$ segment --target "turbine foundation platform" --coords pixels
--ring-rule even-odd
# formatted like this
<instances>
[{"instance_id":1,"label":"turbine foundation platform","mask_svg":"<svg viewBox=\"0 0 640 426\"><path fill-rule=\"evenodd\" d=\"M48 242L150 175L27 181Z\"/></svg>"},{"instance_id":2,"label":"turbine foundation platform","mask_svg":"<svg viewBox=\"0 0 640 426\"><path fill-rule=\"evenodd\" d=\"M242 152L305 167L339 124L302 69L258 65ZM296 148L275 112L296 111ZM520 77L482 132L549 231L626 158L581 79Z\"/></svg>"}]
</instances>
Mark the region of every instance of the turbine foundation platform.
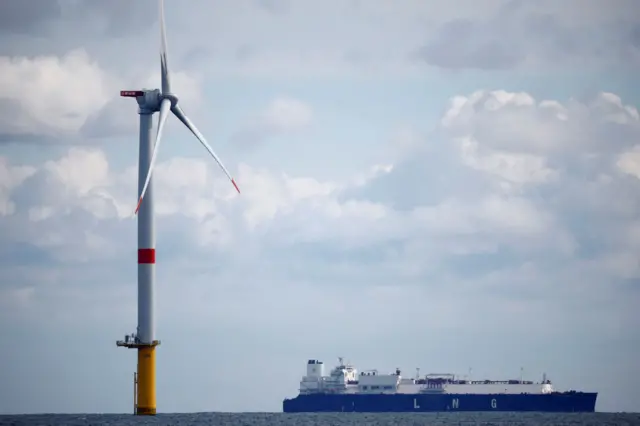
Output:
<instances>
[{"instance_id":1,"label":"turbine foundation platform","mask_svg":"<svg viewBox=\"0 0 640 426\"><path fill-rule=\"evenodd\" d=\"M156 415L156 397L155 374L156 367L155 358L155 348L160 344L160 340L155 340L151 343L141 343L134 335L126 336L125 340L116 342L117 346L138 350L137 357L137 374L134 375L134 414L139 415Z\"/></svg>"}]
</instances>

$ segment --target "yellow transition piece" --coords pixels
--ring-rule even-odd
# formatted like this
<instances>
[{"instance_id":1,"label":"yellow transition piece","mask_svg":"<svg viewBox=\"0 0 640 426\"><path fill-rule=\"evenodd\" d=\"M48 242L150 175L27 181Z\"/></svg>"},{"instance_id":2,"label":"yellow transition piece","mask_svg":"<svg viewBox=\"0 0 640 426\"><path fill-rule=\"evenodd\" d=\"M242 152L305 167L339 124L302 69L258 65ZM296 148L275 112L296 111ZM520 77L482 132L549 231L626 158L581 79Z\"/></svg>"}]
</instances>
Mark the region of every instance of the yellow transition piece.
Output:
<instances>
[{"instance_id":1,"label":"yellow transition piece","mask_svg":"<svg viewBox=\"0 0 640 426\"><path fill-rule=\"evenodd\" d=\"M137 401L136 410L136 415L156 415L156 393L155 372L156 368L155 361L155 345L143 346L138 347Z\"/></svg>"}]
</instances>

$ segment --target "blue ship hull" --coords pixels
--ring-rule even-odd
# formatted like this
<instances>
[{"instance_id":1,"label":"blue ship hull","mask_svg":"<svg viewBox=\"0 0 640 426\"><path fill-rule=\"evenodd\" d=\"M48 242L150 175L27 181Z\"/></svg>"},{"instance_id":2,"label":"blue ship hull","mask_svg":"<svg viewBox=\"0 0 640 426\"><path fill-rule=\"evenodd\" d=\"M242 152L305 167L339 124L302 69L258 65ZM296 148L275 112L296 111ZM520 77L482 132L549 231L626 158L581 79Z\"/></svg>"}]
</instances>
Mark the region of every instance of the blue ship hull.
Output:
<instances>
[{"instance_id":1,"label":"blue ship hull","mask_svg":"<svg viewBox=\"0 0 640 426\"><path fill-rule=\"evenodd\" d=\"M283 412L288 413L315 412L430 412L469 411L480 412L487 411L522 412L594 412L597 393L577 392L570 391L545 394L307 394L283 400Z\"/></svg>"}]
</instances>

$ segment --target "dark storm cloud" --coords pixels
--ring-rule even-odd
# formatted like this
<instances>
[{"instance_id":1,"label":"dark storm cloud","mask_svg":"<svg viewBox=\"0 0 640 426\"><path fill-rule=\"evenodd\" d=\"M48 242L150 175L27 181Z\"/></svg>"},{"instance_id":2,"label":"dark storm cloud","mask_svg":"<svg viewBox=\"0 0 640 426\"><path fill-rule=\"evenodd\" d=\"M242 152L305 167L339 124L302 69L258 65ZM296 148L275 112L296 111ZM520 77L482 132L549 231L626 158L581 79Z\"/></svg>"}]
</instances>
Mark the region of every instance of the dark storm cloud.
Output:
<instances>
[{"instance_id":1,"label":"dark storm cloud","mask_svg":"<svg viewBox=\"0 0 640 426\"><path fill-rule=\"evenodd\" d=\"M89 116L85 122L79 130L81 137L88 139L96 139L114 137L130 134L135 134L138 127L138 119L135 113L136 111L135 107L128 105L123 105L122 98L114 98L108 102L105 106L93 114Z\"/></svg>"},{"instance_id":2,"label":"dark storm cloud","mask_svg":"<svg viewBox=\"0 0 640 426\"><path fill-rule=\"evenodd\" d=\"M113 36L124 36L140 31L144 31L157 22L157 2L150 0L138 0L134 1L122 0L83 0L79 2L70 0L3 0L0 4L0 33L10 34L33 35L50 33L56 25L74 33L80 31L83 35L94 34Z\"/></svg>"},{"instance_id":3,"label":"dark storm cloud","mask_svg":"<svg viewBox=\"0 0 640 426\"><path fill-rule=\"evenodd\" d=\"M618 66L637 67L640 63L632 57L638 55L638 26L635 22L620 20L588 26L571 25L561 22L558 17L546 12L525 10L523 2L515 1L507 3L494 17L487 20L454 19L441 25L432 38L416 52L418 57L430 65L450 69L474 69L499 70L512 69L530 62L560 65L603 64Z\"/></svg>"},{"instance_id":4,"label":"dark storm cloud","mask_svg":"<svg viewBox=\"0 0 640 426\"><path fill-rule=\"evenodd\" d=\"M36 124L29 112L25 110L19 102L13 99L4 98L0 96L0 145L7 144L41 144L53 142L59 142L59 138L52 136L54 130L41 123ZM33 125L26 128L15 123L24 123L26 117L29 117L29 122Z\"/></svg>"},{"instance_id":5,"label":"dark storm cloud","mask_svg":"<svg viewBox=\"0 0 640 426\"><path fill-rule=\"evenodd\" d=\"M14 56L61 55L69 50L81 47L91 51L94 56L101 56L100 52L109 41L105 37L116 40L121 38L135 36L146 32L158 21L157 4L154 0L108 0L104 1L96 0L1 0L0 8L0 55Z\"/></svg>"},{"instance_id":6,"label":"dark storm cloud","mask_svg":"<svg viewBox=\"0 0 640 426\"><path fill-rule=\"evenodd\" d=\"M62 141L57 138L39 134L32 133L20 134L3 133L0 128L0 145L19 144L29 144L38 145L43 144L62 143Z\"/></svg>"},{"instance_id":7,"label":"dark storm cloud","mask_svg":"<svg viewBox=\"0 0 640 426\"><path fill-rule=\"evenodd\" d=\"M507 69L512 68L521 62L524 58L524 53L511 44L514 42L498 34L481 37L482 30L480 24L467 20L453 20L443 25L435 38L419 50L419 54L428 64L451 69L473 68L490 69Z\"/></svg>"},{"instance_id":8,"label":"dark storm cloud","mask_svg":"<svg viewBox=\"0 0 640 426\"><path fill-rule=\"evenodd\" d=\"M61 146L83 144L91 141L91 138L100 137L99 130L85 134L64 133L43 123L32 117L30 113L23 108L17 101L0 97L0 146L7 145L45 145L49 147L53 145ZM18 125L15 123L25 123L26 121L29 125Z\"/></svg>"},{"instance_id":9,"label":"dark storm cloud","mask_svg":"<svg viewBox=\"0 0 640 426\"><path fill-rule=\"evenodd\" d=\"M54 0L2 0L0 3L0 34L16 33L21 34L30 34L32 35L43 32L53 20L60 18L61 14L61 8L59 3Z\"/></svg>"},{"instance_id":10,"label":"dark storm cloud","mask_svg":"<svg viewBox=\"0 0 640 426\"><path fill-rule=\"evenodd\" d=\"M79 22L83 20L95 20L102 23L102 27L103 34L112 37L124 37L136 33L146 31L158 21L157 6L158 2L153 0L110 0L106 1L102 0L83 0L78 7L69 10L69 15L75 21Z\"/></svg>"}]
</instances>

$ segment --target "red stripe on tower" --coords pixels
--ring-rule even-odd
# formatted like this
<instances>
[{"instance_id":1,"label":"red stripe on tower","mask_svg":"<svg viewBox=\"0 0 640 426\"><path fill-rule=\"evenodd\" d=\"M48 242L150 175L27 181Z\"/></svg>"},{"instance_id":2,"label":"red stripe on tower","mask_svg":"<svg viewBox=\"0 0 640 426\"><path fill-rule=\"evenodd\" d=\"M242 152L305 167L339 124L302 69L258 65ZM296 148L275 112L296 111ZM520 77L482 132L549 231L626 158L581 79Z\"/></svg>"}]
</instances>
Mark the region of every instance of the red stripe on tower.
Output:
<instances>
[{"instance_id":1,"label":"red stripe on tower","mask_svg":"<svg viewBox=\"0 0 640 426\"><path fill-rule=\"evenodd\" d=\"M155 249L151 248L146 248L148 249L138 249L138 264L155 264Z\"/></svg>"}]
</instances>

